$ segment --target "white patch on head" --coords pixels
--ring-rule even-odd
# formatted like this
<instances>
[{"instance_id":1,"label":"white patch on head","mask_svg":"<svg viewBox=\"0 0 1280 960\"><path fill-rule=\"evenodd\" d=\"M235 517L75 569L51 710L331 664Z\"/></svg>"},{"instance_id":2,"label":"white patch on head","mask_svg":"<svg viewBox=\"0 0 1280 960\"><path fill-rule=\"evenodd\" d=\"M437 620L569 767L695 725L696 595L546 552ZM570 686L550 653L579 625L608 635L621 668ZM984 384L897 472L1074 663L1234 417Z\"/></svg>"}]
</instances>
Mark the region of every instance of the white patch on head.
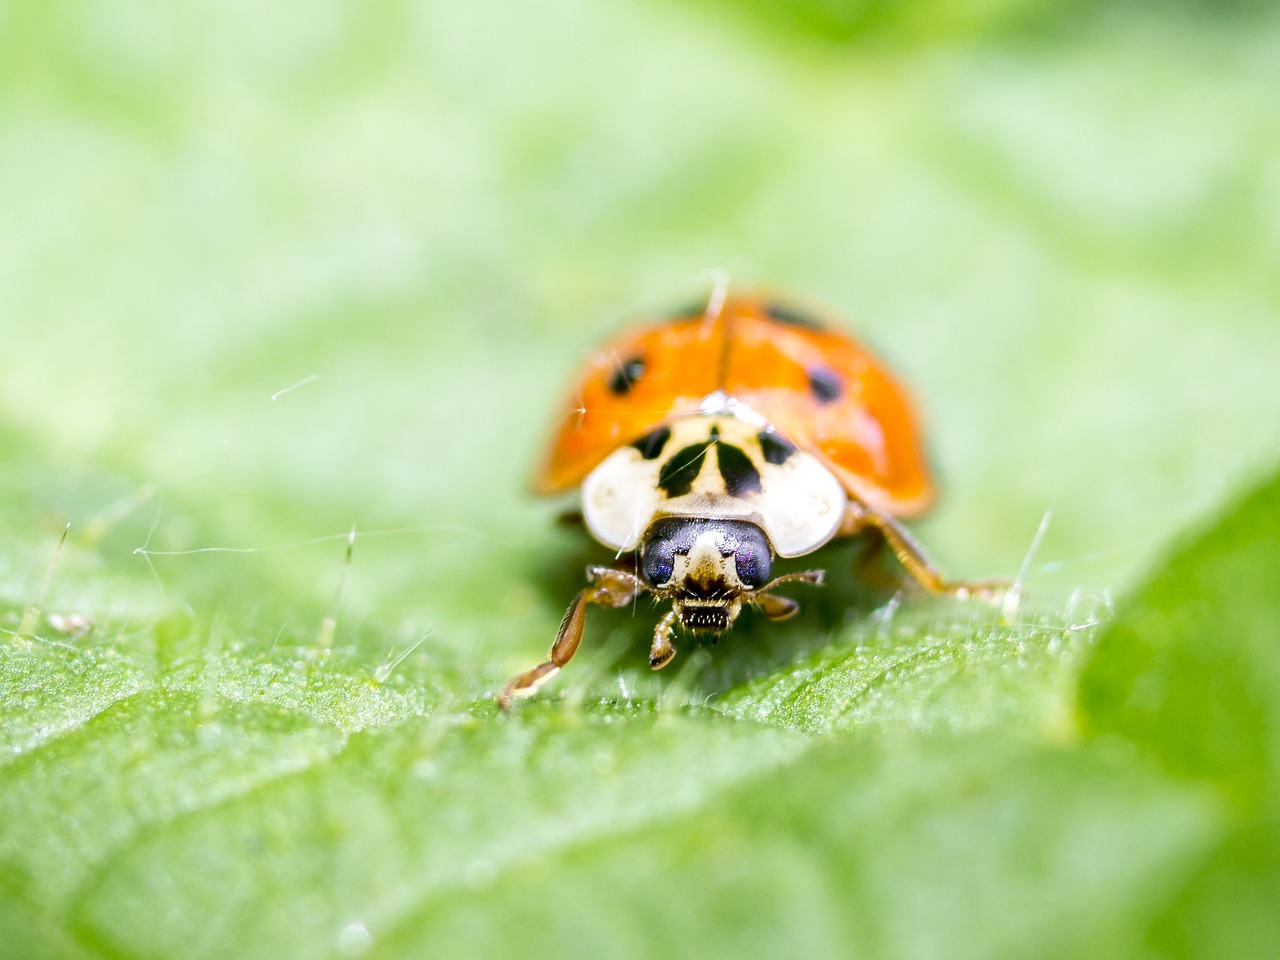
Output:
<instances>
[{"instance_id":1,"label":"white patch on head","mask_svg":"<svg viewBox=\"0 0 1280 960\"><path fill-rule=\"evenodd\" d=\"M742 590L746 589L738 575L735 554L722 555L719 545L719 534L713 530L700 534L688 554L674 554L673 573L668 583L681 584L688 580L698 583L708 583L721 578L731 588Z\"/></svg>"}]
</instances>

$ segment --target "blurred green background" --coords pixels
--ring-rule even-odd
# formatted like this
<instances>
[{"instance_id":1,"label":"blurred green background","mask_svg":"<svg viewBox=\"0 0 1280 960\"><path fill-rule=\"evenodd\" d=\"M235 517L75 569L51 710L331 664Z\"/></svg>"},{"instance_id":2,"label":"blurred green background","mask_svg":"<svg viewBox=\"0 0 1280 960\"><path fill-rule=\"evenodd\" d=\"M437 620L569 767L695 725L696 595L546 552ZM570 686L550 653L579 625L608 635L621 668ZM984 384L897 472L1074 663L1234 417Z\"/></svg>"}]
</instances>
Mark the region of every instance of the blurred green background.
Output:
<instances>
[{"instance_id":1,"label":"blurred green background","mask_svg":"<svg viewBox=\"0 0 1280 960\"><path fill-rule=\"evenodd\" d=\"M1062 3L1051 0L522 3L315 2L292 10L248 3L0 2L0 931L21 957L307 957L531 954L808 956L1247 956L1276 934L1279 897L1280 608L1272 598L1276 496L1223 507L1275 469L1280 449L1280 15L1265 3ZM592 614L585 650L549 692L508 719L491 706L501 682L540 659L594 549L523 490L571 371L627 319L702 295L718 273L830 305L914 387L944 496L919 535L957 576L1025 575L1030 603L1017 624L972 607L888 599L852 581L847 549L823 558L835 574L796 622L769 628L748 622L711 652L692 647L658 677L643 668L652 615Z\"/></svg>"}]
</instances>

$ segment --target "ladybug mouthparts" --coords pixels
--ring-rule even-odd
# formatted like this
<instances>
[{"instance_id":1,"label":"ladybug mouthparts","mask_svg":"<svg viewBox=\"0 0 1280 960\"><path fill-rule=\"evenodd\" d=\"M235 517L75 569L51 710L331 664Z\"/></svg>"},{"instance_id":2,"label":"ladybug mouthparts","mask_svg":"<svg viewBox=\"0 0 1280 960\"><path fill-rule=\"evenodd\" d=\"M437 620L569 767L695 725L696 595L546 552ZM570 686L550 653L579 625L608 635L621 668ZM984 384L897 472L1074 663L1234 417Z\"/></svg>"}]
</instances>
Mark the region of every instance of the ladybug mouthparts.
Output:
<instances>
[{"instance_id":1,"label":"ladybug mouthparts","mask_svg":"<svg viewBox=\"0 0 1280 960\"><path fill-rule=\"evenodd\" d=\"M675 607L682 626L696 632L720 633L728 629L737 611L731 608L734 604L681 603Z\"/></svg>"}]
</instances>

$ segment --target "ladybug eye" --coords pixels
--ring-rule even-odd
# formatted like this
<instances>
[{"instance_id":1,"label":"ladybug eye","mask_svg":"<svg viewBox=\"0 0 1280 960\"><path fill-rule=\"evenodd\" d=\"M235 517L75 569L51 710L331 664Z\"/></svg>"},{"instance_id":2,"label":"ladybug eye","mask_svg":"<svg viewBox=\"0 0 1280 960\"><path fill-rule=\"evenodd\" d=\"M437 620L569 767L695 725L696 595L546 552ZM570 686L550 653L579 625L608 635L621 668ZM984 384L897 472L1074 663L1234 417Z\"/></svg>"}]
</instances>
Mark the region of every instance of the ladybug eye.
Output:
<instances>
[{"instance_id":1,"label":"ladybug eye","mask_svg":"<svg viewBox=\"0 0 1280 960\"><path fill-rule=\"evenodd\" d=\"M740 543L735 553L735 565L738 576L743 585L750 589L756 589L764 585L771 573L771 557L765 544L747 540Z\"/></svg>"},{"instance_id":2,"label":"ladybug eye","mask_svg":"<svg viewBox=\"0 0 1280 960\"><path fill-rule=\"evenodd\" d=\"M674 571L674 563L675 543L670 538L660 538L650 541L644 546L642 556L642 576L651 586L661 586L669 581Z\"/></svg>"}]
</instances>

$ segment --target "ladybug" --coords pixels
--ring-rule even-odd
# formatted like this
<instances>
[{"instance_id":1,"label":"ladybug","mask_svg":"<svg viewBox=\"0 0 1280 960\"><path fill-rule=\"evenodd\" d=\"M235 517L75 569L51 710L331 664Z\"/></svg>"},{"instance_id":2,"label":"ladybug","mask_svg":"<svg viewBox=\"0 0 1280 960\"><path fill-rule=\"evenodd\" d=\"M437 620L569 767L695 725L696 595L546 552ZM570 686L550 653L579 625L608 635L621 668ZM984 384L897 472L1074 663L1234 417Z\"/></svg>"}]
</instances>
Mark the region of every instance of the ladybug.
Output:
<instances>
[{"instance_id":1,"label":"ladybug","mask_svg":"<svg viewBox=\"0 0 1280 960\"><path fill-rule=\"evenodd\" d=\"M935 497L909 398L894 377L859 343L806 312L762 294L729 295L719 288L706 304L622 334L596 352L571 392L548 456L533 479L536 493L555 496L579 488L581 521L594 538L630 563L587 568L588 586L571 601L546 662L510 680L499 699L506 710L514 698L530 696L573 658L583 636L587 606L625 607L644 593L671 604L655 628L648 665L655 670L666 666L677 653L671 637L677 626L696 633L722 634L748 605L775 621L793 617L800 605L776 590L787 583L822 584L823 570L813 570L770 577L774 558L806 556L834 539L868 534L890 547L908 574L930 593L1002 603L1008 583L948 581L899 521L923 514Z\"/></svg>"}]
</instances>

